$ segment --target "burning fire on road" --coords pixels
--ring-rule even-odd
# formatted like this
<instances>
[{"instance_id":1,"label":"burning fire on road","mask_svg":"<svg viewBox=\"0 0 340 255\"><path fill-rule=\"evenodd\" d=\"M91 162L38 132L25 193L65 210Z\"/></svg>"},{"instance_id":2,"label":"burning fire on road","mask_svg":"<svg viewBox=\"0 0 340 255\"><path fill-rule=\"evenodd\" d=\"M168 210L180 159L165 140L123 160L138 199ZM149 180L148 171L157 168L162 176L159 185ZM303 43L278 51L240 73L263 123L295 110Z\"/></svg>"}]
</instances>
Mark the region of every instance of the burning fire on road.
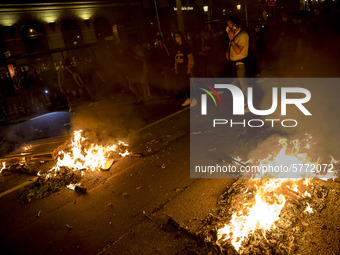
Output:
<instances>
[{"instance_id":1,"label":"burning fire on road","mask_svg":"<svg viewBox=\"0 0 340 255\"><path fill-rule=\"evenodd\" d=\"M34 150L35 146L31 145L23 147L24 155L20 152L15 155L19 155L17 159L13 158L11 163L8 167L4 161L0 169L0 173L4 171L8 174L12 172L20 171L31 174L35 173L38 177L36 181L31 185L27 186L19 200L23 202L30 202L32 198L41 198L57 191L62 187L66 187L82 193L86 193L86 188L80 186L80 181L85 178L90 180L98 177L97 170L109 170L113 163L121 158L129 155L128 146L129 145L119 140L117 143L112 143L108 140L101 141L92 131L85 132L79 130L73 132L73 137L62 144L55 150L58 152L54 161L53 156L49 156L47 162L38 158L33 162L35 155L39 155L39 152L34 155ZM50 141L42 144L46 148L55 141ZM44 157L47 157L45 152Z\"/></svg>"},{"instance_id":2,"label":"burning fire on road","mask_svg":"<svg viewBox=\"0 0 340 255\"><path fill-rule=\"evenodd\" d=\"M206 242L214 245L224 254L307 254L299 252L301 242L307 241L307 234L309 227L331 199L338 199L339 183L335 181L339 167L338 161L331 157L324 168L319 157L315 162L310 159L307 152L311 149L310 139L302 140L294 140L290 142L286 139L280 139L279 144L282 148L276 154L272 153L264 159L248 161L247 164L259 165L266 167L267 171L254 173L249 179L238 179L219 200L220 212L212 219L208 219L208 225L203 228L203 235ZM283 176L281 172L268 172L269 166L275 167L283 164L296 166Z\"/></svg>"},{"instance_id":3,"label":"burning fire on road","mask_svg":"<svg viewBox=\"0 0 340 255\"><path fill-rule=\"evenodd\" d=\"M74 131L74 135L69 147L68 152L63 150L59 152L56 165L49 171L52 175L56 175L61 168L68 168L73 171L82 171L86 170L93 171L107 168L106 164L116 156L124 157L130 154L127 149L128 145L121 141L118 142L118 145L109 145L105 146L97 144L91 143L89 144L84 136L82 135L83 131L79 130L80 131ZM47 178L51 177L50 173Z\"/></svg>"},{"instance_id":4,"label":"burning fire on road","mask_svg":"<svg viewBox=\"0 0 340 255\"><path fill-rule=\"evenodd\" d=\"M2 166L0 170L0 175L5 168L6 170L6 162L2 162Z\"/></svg>"},{"instance_id":5,"label":"burning fire on road","mask_svg":"<svg viewBox=\"0 0 340 255\"><path fill-rule=\"evenodd\" d=\"M42 181L46 180L51 181L61 179L65 182L65 186L70 189L86 193L86 188L80 187L81 185L79 182L89 171L92 172L100 170L105 170L109 169L115 160L119 157L124 157L130 154L127 149L128 145L120 140L117 144L109 145L103 145L95 143L85 137L82 130L74 131L73 137L68 146L58 153L57 161L53 167L42 175L39 171L38 174Z\"/></svg>"}]
</instances>

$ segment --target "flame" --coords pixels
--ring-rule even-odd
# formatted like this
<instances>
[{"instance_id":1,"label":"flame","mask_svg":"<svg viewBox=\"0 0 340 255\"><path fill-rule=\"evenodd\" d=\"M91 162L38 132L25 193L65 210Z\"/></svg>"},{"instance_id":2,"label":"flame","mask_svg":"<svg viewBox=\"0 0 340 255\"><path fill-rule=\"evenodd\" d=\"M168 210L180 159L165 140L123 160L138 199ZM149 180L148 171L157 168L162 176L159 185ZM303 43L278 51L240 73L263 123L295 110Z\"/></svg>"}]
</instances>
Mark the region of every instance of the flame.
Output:
<instances>
[{"instance_id":1,"label":"flame","mask_svg":"<svg viewBox=\"0 0 340 255\"><path fill-rule=\"evenodd\" d=\"M286 201L284 195L274 195L277 201L269 205L263 197L264 194L269 193L276 190L276 188L280 186L282 180L276 179L275 181L274 179L269 181L265 185L261 186L255 196L255 204L247 208L247 212L243 214L239 212L233 214L230 223L222 228L218 230L217 236L218 240L223 240L231 239L231 243L237 251L240 249L242 242L249 234L254 233L256 229L261 229L264 236L268 230L275 228L274 222L278 220L281 211Z\"/></svg>"},{"instance_id":2,"label":"flame","mask_svg":"<svg viewBox=\"0 0 340 255\"><path fill-rule=\"evenodd\" d=\"M312 214L314 211L312 210L314 209L310 207L309 203L307 203L307 208L303 211L308 214Z\"/></svg>"},{"instance_id":3,"label":"flame","mask_svg":"<svg viewBox=\"0 0 340 255\"><path fill-rule=\"evenodd\" d=\"M127 147L129 145L125 143L126 142L120 141L119 140L118 145L122 145Z\"/></svg>"},{"instance_id":4,"label":"flame","mask_svg":"<svg viewBox=\"0 0 340 255\"><path fill-rule=\"evenodd\" d=\"M74 190L77 184L72 184L72 183L66 186L68 189Z\"/></svg>"},{"instance_id":5,"label":"flame","mask_svg":"<svg viewBox=\"0 0 340 255\"><path fill-rule=\"evenodd\" d=\"M98 170L104 167L109 158L112 157L112 153L118 149L118 146L123 147L129 146L125 143L120 141L117 145L104 146L96 144L90 144L87 149L85 145L86 139L82 135L82 130L74 131L72 142L71 140L70 152L60 151L58 157L56 165L49 171L54 172L54 177L57 171L60 171L61 167L66 167L74 171L81 170L89 170L93 171ZM118 153L122 158L130 154L126 149L124 153ZM47 174L46 178L50 178L51 176Z\"/></svg>"},{"instance_id":6,"label":"flame","mask_svg":"<svg viewBox=\"0 0 340 255\"><path fill-rule=\"evenodd\" d=\"M124 157L130 154L127 150L123 153L119 153L120 156Z\"/></svg>"},{"instance_id":7,"label":"flame","mask_svg":"<svg viewBox=\"0 0 340 255\"><path fill-rule=\"evenodd\" d=\"M29 150L33 147L30 143L30 145L24 146L23 149L25 150Z\"/></svg>"},{"instance_id":8,"label":"flame","mask_svg":"<svg viewBox=\"0 0 340 255\"><path fill-rule=\"evenodd\" d=\"M288 171L269 172L255 173L253 177L258 178L290 178L288 179L296 178L312 178L317 177L324 180L336 178L335 172L330 172L314 169L319 163L320 166L320 157L314 162L309 158L307 152L302 153L299 151L303 148L309 151L310 147L310 143L302 147L302 142L297 139L294 140L289 143L286 138L279 139L279 144L283 147L275 157L270 153L267 158L259 161L259 164L262 168L271 166L275 167L286 166ZM333 164L337 162L332 156L331 161L328 163ZM289 150L289 144L293 144L293 148ZM320 168L323 168L322 163ZM293 166L296 169L292 169Z\"/></svg>"},{"instance_id":9,"label":"flame","mask_svg":"<svg viewBox=\"0 0 340 255\"><path fill-rule=\"evenodd\" d=\"M67 189L75 190L76 186L80 186L82 184L80 183L71 183L65 187L69 188Z\"/></svg>"},{"instance_id":10,"label":"flame","mask_svg":"<svg viewBox=\"0 0 340 255\"><path fill-rule=\"evenodd\" d=\"M2 172L6 167L6 162L2 162L2 168L0 170L0 175Z\"/></svg>"},{"instance_id":11,"label":"flame","mask_svg":"<svg viewBox=\"0 0 340 255\"><path fill-rule=\"evenodd\" d=\"M287 199L306 198L311 196L308 190L311 178L317 177L323 180L336 177L334 173L324 173L301 171L295 173L289 172L289 175L280 173L266 173L256 172L249 181L248 185L252 185L254 197L251 202L241 201L237 207L237 211L232 214L230 222L217 230L217 244L219 245L224 241L229 240L237 252L242 247L242 243L249 235L258 231L265 237L267 231L275 229L276 227L275 223L279 220L281 212L287 200ZM279 145L283 147L276 156L269 154L267 158L258 161L260 166L274 166L298 164L318 164L320 159L312 163L306 152L301 154L300 149L310 149L309 141L311 136L307 138L308 144L303 146L300 140L294 140L289 143L287 139L283 138L279 140ZM313 209L308 203L304 212L308 214L313 214ZM330 162L334 164L338 162L332 157ZM292 145L292 149L288 149L289 145Z\"/></svg>"}]
</instances>

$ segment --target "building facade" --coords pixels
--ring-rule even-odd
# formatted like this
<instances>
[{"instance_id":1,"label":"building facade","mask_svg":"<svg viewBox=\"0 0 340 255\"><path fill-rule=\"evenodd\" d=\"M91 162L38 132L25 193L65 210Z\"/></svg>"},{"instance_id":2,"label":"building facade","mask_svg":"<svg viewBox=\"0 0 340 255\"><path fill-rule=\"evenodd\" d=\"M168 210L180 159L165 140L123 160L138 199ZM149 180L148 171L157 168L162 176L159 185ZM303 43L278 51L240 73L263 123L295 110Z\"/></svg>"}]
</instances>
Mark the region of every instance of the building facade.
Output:
<instances>
[{"instance_id":1,"label":"building facade","mask_svg":"<svg viewBox=\"0 0 340 255\"><path fill-rule=\"evenodd\" d=\"M2 61L6 63L12 58L20 58L34 54L53 52L54 58L58 58L62 51L93 44L101 40L108 40L128 42L134 42L137 40L143 40L143 11L141 2L137 0L89 1L77 1L41 2L21 3L15 0L5 4L0 4L0 28Z\"/></svg>"}]
</instances>

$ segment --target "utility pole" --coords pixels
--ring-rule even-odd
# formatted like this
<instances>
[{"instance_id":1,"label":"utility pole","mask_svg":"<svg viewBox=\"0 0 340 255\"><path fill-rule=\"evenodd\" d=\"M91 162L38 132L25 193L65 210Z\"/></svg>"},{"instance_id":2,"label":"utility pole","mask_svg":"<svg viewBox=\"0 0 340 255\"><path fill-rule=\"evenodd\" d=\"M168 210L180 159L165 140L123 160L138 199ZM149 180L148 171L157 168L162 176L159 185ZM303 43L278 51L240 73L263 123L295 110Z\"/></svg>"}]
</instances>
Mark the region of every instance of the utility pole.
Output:
<instances>
[{"instance_id":1,"label":"utility pole","mask_svg":"<svg viewBox=\"0 0 340 255\"><path fill-rule=\"evenodd\" d=\"M155 8L157 21L158 27L159 32L161 37L163 38L163 36L161 28L159 16L157 3L156 0L154 0L154 4Z\"/></svg>"},{"instance_id":2,"label":"utility pole","mask_svg":"<svg viewBox=\"0 0 340 255\"><path fill-rule=\"evenodd\" d=\"M182 5L181 0L176 0L177 14L178 27L179 31L180 31L184 34L185 30L184 32L184 25L182 9Z\"/></svg>"},{"instance_id":3,"label":"utility pole","mask_svg":"<svg viewBox=\"0 0 340 255\"><path fill-rule=\"evenodd\" d=\"M247 29L248 27L248 18L247 5L247 0L245 0L245 11L246 25Z\"/></svg>"}]
</instances>

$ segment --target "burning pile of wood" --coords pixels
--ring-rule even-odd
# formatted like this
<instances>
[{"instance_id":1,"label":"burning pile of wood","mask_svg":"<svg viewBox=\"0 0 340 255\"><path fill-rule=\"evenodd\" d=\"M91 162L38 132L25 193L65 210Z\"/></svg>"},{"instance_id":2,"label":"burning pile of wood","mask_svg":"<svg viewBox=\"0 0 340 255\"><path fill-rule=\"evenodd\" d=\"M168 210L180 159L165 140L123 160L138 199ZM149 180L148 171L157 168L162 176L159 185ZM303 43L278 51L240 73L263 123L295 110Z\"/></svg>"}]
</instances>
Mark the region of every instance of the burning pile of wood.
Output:
<instances>
[{"instance_id":1,"label":"burning pile of wood","mask_svg":"<svg viewBox=\"0 0 340 255\"><path fill-rule=\"evenodd\" d=\"M255 174L252 178L244 179L238 179L220 198L218 202L220 209L218 213L209 217L201 233L206 243L210 244L223 254L308 254L307 250L301 252L301 244L308 242L310 226L321 214L327 204L337 201L340 193L340 187L336 175L339 170L339 162L331 156L332 173L296 171L292 178L281 178L276 172L273 179L267 174ZM265 160L261 160L261 164L274 166L287 164L292 162L297 165L312 164L306 153L302 154L300 148L310 149L309 145L301 147L299 141L290 142L280 139L280 143L283 147L278 154L268 156ZM288 148L291 143L293 148Z\"/></svg>"},{"instance_id":2,"label":"burning pile of wood","mask_svg":"<svg viewBox=\"0 0 340 255\"><path fill-rule=\"evenodd\" d=\"M251 210L255 207L257 190L254 185L255 180L239 179L230 189L221 196L218 202L220 209L217 215L211 215L207 220L201 233L206 243L214 246L223 254L295 254L302 243L306 241L307 230L313 220L325 207L330 200L338 196L339 185L331 180L327 181L323 181L318 179L310 180L307 191L309 195L307 196L300 195L292 190L288 181L282 188L282 194L286 196L286 200L277 220L273 222L268 229L260 228L262 221L266 221L273 216L273 212L262 206L261 210L256 213L255 217L250 215ZM239 237L234 240L234 236L241 235L237 231L241 232L247 228L247 224L253 224L253 226L244 237ZM269 197L267 193L267 202L274 206L277 202L273 196ZM237 222L232 223L234 214L240 216ZM234 229L231 224L236 224ZM225 229L232 232L224 231ZM264 180L257 180L256 182Z\"/></svg>"},{"instance_id":3,"label":"burning pile of wood","mask_svg":"<svg viewBox=\"0 0 340 255\"><path fill-rule=\"evenodd\" d=\"M34 183L26 187L20 199L23 202L29 202L34 198L42 198L57 191L62 187L67 187L70 185L79 186L75 185L83 179L85 175L89 176L91 172L98 170L108 170L115 161L130 154L127 150L128 145L120 141L116 144L108 144L108 140L104 143L100 141L93 132L88 132L84 134L82 130L74 132L72 139L67 141L53 151L54 157L50 157L48 161L53 164L45 165L45 167L37 166L45 163L45 161L36 162L31 160L34 156L34 152L30 153L30 160L22 159L26 154L26 152L15 155L10 157L11 161L8 161L9 165L4 162L1 171L4 174L14 172L19 170L23 172L35 173L38 177ZM28 150L33 149L30 145ZM28 151L25 146L24 151Z\"/></svg>"}]
</instances>

